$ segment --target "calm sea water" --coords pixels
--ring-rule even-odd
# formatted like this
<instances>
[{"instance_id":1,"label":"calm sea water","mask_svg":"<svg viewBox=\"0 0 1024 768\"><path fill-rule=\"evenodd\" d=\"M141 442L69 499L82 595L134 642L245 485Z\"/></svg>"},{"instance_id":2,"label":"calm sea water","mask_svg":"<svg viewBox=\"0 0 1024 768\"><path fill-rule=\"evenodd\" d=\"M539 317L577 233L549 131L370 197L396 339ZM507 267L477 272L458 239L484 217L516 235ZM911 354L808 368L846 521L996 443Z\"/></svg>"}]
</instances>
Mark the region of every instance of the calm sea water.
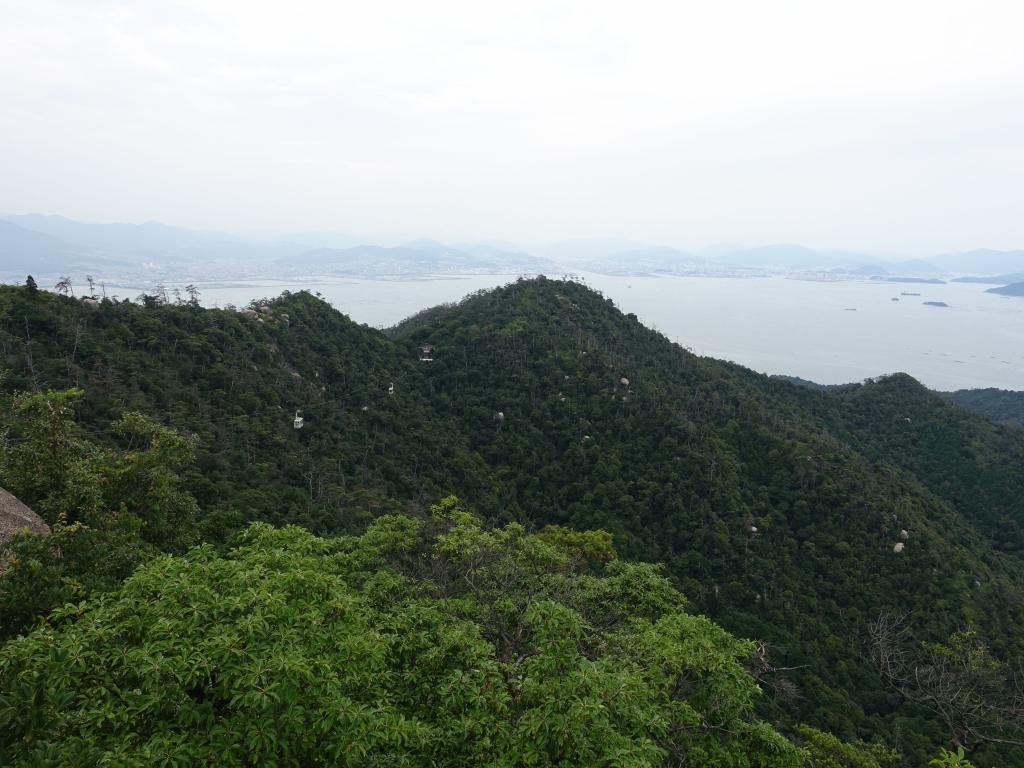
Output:
<instances>
[{"instance_id":1,"label":"calm sea water","mask_svg":"<svg viewBox=\"0 0 1024 768\"><path fill-rule=\"evenodd\" d=\"M634 313L645 323L698 354L735 361L764 373L796 375L823 383L843 383L898 371L907 372L930 387L943 390L984 387L1024 390L1024 298L1004 298L985 292L986 285L949 283L944 285L880 283L871 281L817 282L778 278L617 277L583 273L583 282L611 297L623 311ZM284 290L316 290L335 307L358 322L386 328L424 308L457 300L471 292L510 282L508 275L474 275L423 280L345 280L314 278L304 281L252 281L200 284L203 304L244 306L252 299L275 296ZM134 297L141 289L107 287L114 292ZM946 301L948 308L926 306L925 301ZM921 296L900 296L901 292L916 292Z\"/></svg>"}]
</instances>

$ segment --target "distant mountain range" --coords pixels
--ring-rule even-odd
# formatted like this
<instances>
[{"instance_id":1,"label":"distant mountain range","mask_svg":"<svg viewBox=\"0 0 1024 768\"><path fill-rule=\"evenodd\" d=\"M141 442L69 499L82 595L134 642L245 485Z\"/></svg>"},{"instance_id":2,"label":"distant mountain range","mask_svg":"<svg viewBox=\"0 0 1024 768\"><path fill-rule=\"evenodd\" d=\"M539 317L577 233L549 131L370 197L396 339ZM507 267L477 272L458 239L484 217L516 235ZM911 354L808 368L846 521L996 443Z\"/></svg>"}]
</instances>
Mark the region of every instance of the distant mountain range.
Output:
<instances>
[{"instance_id":1,"label":"distant mountain range","mask_svg":"<svg viewBox=\"0 0 1024 768\"><path fill-rule=\"evenodd\" d=\"M993 275L1024 272L1024 250L1002 251L987 249L978 249L969 252L946 254L933 257L929 261L944 271L980 275Z\"/></svg>"},{"instance_id":2,"label":"distant mountain range","mask_svg":"<svg viewBox=\"0 0 1024 768\"><path fill-rule=\"evenodd\" d=\"M488 244L468 244L457 248L424 239L396 247L359 244L358 240L340 233L310 232L263 240L248 240L217 232L202 232L151 222L140 224L111 223L101 224L85 223L59 216L33 214L0 216L0 274L18 276L32 272L48 275L72 272L141 276L154 279L173 279L177 277L278 277L308 273L369 277L454 273L509 273L557 271L555 264L548 259Z\"/></svg>"},{"instance_id":3,"label":"distant mountain range","mask_svg":"<svg viewBox=\"0 0 1024 768\"><path fill-rule=\"evenodd\" d=\"M5 268L23 270L49 268L51 263L56 263L59 257L70 257L67 245L55 237L25 229L8 222L0 220L0 252Z\"/></svg>"},{"instance_id":4,"label":"distant mountain range","mask_svg":"<svg viewBox=\"0 0 1024 768\"><path fill-rule=\"evenodd\" d=\"M533 249L561 263L571 263L578 268L608 274L698 274L720 272L826 272L836 275L866 276L931 277L954 274L975 275L994 275L1002 273L1024 272L1024 251L999 251L987 249L945 254L927 258L903 259L891 256L886 258L861 252L813 249L799 244L788 243L749 247L734 245L719 245L690 252L659 245L617 240L575 240Z\"/></svg>"},{"instance_id":5,"label":"distant mountain range","mask_svg":"<svg viewBox=\"0 0 1024 768\"><path fill-rule=\"evenodd\" d=\"M720 271L721 267L706 259L673 248L661 246L637 246L603 258L586 262L582 265L588 270L608 274L699 274Z\"/></svg>"},{"instance_id":6,"label":"distant mountain range","mask_svg":"<svg viewBox=\"0 0 1024 768\"><path fill-rule=\"evenodd\" d=\"M863 254L843 252L819 251L797 244L776 244L736 250L719 255L716 260L722 263L744 266L768 268L776 267L795 268L819 268L861 264L868 258Z\"/></svg>"},{"instance_id":7,"label":"distant mountain range","mask_svg":"<svg viewBox=\"0 0 1024 768\"><path fill-rule=\"evenodd\" d=\"M0 215L0 275L15 277L31 271L48 276L66 272L139 277L156 280L294 276L316 270L318 274L369 277L465 273L532 273L583 270L607 274L744 275L817 272L831 280L847 276L908 278L968 275L966 280L1001 284L1018 280L1024 273L1024 250L1004 251L985 249L908 260L847 251L822 250L791 243L758 246L718 245L690 252L667 246L619 239L588 239L536 245L525 249L510 243L491 241L452 245L429 240L416 240L398 245L369 243L342 232L308 231L273 237L245 238L221 232L193 230L152 221L144 223L87 223L56 215Z\"/></svg>"},{"instance_id":8,"label":"distant mountain range","mask_svg":"<svg viewBox=\"0 0 1024 768\"><path fill-rule=\"evenodd\" d=\"M171 275L177 270L193 271L223 262L249 262L277 258L289 251L298 250L275 244L255 244L220 233L207 233L151 222L140 224L118 223L85 223L59 216L32 214L22 216L0 215L0 273L21 273L29 271L45 274L76 271L118 274L148 272Z\"/></svg>"},{"instance_id":9,"label":"distant mountain range","mask_svg":"<svg viewBox=\"0 0 1024 768\"><path fill-rule=\"evenodd\" d=\"M304 274L360 276L365 277L388 275L415 275L453 273L510 273L551 271L555 266L550 260L519 252L507 252L486 246L472 247L466 250L452 248L439 243L420 241L404 246L388 247L365 245L344 249L326 248L312 250L276 261L274 265L282 274Z\"/></svg>"},{"instance_id":10,"label":"distant mountain range","mask_svg":"<svg viewBox=\"0 0 1024 768\"><path fill-rule=\"evenodd\" d=\"M106 255L78 246L74 246L52 235L24 228L7 221L0 219L0 272L25 273L35 272L43 274L72 269L94 270L111 265L111 261Z\"/></svg>"},{"instance_id":11,"label":"distant mountain range","mask_svg":"<svg viewBox=\"0 0 1024 768\"><path fill-rule=\"evenodd\" d=\"M25 215L4 215L3 219L24 229L48 235L65 243L73 243L80 247L111 252L164 254L176 252L190 248L206 246L213 242L233 241L237 239L225 234L200 232L151 221L141 224L119 223L86 223L55 215L29 214Z\"/></svg>"}]
</instances>

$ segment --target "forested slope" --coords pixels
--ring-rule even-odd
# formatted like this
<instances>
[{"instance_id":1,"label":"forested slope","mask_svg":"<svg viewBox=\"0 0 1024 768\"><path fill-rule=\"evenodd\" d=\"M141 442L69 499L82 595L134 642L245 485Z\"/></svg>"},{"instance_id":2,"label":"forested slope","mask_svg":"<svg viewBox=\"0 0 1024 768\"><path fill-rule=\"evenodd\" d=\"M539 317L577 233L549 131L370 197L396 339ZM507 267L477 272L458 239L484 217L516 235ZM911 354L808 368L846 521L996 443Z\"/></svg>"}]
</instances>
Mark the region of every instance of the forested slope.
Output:
<instances>
[{"instance_id":1,"label":"forested slope","mask_svg":"<svg viewBox=\"0 0 1024 768\"><path fill-rule=\"evenodd\" d=\"M77 408L77 418L100 443L110 436L109 424L125 410L138 410L198 436L196 467L186 478L206 515L222 517L225 525L250 520L298 523L317 531L337 531L351 524L351 514L396 507L396 498L408 503L429 503L454 490L449 480L454 477L466 496L489 499L487 473L452 425L438 421L418 391L424 387L419 367L378 331L357 325L310 294L287 295L262 303L263 311L251 314L181 305L104 301L99 307L41 292L0 286L0 363L6 371L5 389L13 391L77 386L86 392ZM295 412L303 414L303 429L292 428Z\"/></svg>"},{"instance_id":2,"label":"forested slope","mask_svg":"<svg viewBox=\"0 0 1024 768\"><path fill-rule=\"evenodd\" d=\"M863 384L830 388L827 392L797 388L790 393L833 432L866 456L904 468L949 502L992 541L998 549L1024 553L1024 431L995 423L931 391L905 374L883 377Z\"/></svg>"},{"instance_id":3,"label":"forested slope","mask_svg":"<svg viewBox=\"0 0 1024 768\"><path fill-rule=\"evenodd\" d=\"M981 413L998 422L1004 422L1024 427L1024 392L1004 390L992 388L984 389L960 390L947 394L953 402Z\"/></svg>"},{"instance_id":4,"label":"forested slope","mask_svg":"<svg viewBox=\"0 0 1024 768\"><path fill-rule=\"evenodd\" d=\"M889 692L867 663L867 625L882 612L910 613L920 636L936 639L965 624L981 624L1010 658L1021 654L1022 603L1019 561L994 555L984 537L993 530L979 503L957 508L964 496L959 487L944 488L907 470L911 466L856 450L842 419L825 419L789 390L805 391L738 367L690 355L580 285L541 281L518 284L467 300L459 306L408 321L393 332L397 340L436 346L430 373L437 410L464 424L474 447L510 487L508 503L535 520L611 529L628 555L666 562L692 600L734 632L768 640L781 665L792 666L803 695L777 704L840 732L897 728L910 735L927 729L911 709L896 709ZM1013 436L958 408L964 439L977 440L979 452L998 453ZM924 389L904 392L905 407L915 410L933 399ZM1004 496L1001 515L1022 518L1022 496ZM1020 469L1000 479L1020 484ZM930 443L921 443L921 456L933 457ZM980 488L968 466L961 475Z\"/></svg>"},{"instance_id":5,"label":"forested slope","mask_svg":"<svg viewBox=\"0 0 1024 768\"><path fill-rule=\"evenodd\" d=\"M1019 430L1010 431L941 401L912 381L900 377L855 389L813 391L758 375L740 367L690 355L579 283L527 280L413 317L387 334L354 324L309 294L286 295L249 314L182 306L102 302L98 307L21 288L0 288L0 343L7 391L80 386L86 391L76 414L90 440L110 441L109 423L129 407L198 437L196 466L182 475L200 505L203 535L221 539L247 521L295 522L319 532L355 531L384 511L417 510L454 491L487 518L609 530L624 557L662 562L694 606L735 633L768 643L760 713L775 723L809 722L846 738L882 737L916 761L950 739L950 724L887 685L872 662L868 628L880 615L906 616L916 639L941 642L970 624L1003 660L1024 654L1024 592L1017 529L1024 517ZM979 765L1022 764L981 746ZM421 346L434 346L433 362L418 361ZM296 409L303 413L303 429L291 426Z\"/></svg>"}]
</instances>

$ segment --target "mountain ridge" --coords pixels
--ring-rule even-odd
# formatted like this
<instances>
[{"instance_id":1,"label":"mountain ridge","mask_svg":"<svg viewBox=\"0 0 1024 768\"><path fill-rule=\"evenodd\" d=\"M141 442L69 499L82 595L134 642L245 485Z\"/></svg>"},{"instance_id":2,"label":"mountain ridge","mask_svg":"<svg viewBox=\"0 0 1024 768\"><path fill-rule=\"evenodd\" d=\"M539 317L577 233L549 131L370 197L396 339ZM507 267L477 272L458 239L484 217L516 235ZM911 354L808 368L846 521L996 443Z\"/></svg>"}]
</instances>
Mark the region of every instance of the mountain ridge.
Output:
<instances>
[{"instance_id":1,"label":"mountain ridge","mask_svg":"<svg viewBox=\"0 0 1024 768\"><path fill-rule=\"evenodd\" d=\"M538 244L525 248L506 242L480 241L453 245L425 239L387 245L332 231L311 231L273 236L246 236L174 226L155 221L137 223L87 223L54 214L0 214L0 218L25 230L56 237L46 254L45 268L60 271L77 265L94 274L100 268L129 267L134 259L144 258L172 271L176 260L196 271L210 262L234 264L239 274L267 275L272 264L279 271L293 263L316 262L315 252L381 248L385 250L406 249L422 254L407 263L427 272L461 267L475 271L498 268L511 273L551 271L557 266L618 274L658 273L693 274L747 270L756 273L764 270L845 272L851 275L886 272L905 275L964 274L982 276L1024 272L1024 251L981 248L914 259L837 249L815 248L795 243L752 245L722 245L690 251L664 245L617 238L592 238ZM0 231L0 253L9 252L16 245ZM384 274L377 266L366 262L361 268L364 274ZM432 263L426 256L443 257L447 255L459 257ZM34 264L30 261L11 266L16 272ZM65 258L70 252L81 257L78 261ZM391 258L391 269L404 266Z\"/></svg>"}]
</instances>

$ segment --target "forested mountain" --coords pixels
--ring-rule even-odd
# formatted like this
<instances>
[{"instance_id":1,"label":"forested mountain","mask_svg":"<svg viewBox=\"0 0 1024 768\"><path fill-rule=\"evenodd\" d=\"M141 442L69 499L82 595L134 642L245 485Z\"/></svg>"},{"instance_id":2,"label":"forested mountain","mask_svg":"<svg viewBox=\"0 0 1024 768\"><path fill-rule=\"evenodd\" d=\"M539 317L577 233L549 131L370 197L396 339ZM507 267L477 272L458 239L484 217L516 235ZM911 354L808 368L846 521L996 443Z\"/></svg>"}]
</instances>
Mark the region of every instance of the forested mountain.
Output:
<instances>
[{"instance_id":1,"label":"forested mountain","mask_svg":"<svg viewBox=\"0 0 1024 768\"><path fill-rule=\"evenodd\" d=\"M982 389L964 389L953 392L935 392L940 396L977 413L981 414L998 423L1024 425L1024 392L991 388ZM853 385L825 385L795 376L773 375L773 379L816 390L831 390L854 389Z\"/></svg>"},{"instance_id":2,"label":"forested mountain","mask_svg":"<svg viewBox=\"0 0 1024 768\"><path fill-rule=\"evenodd\" d=\"M973 390L959 390L949 394L952 400L958 404L989 416L993 421L1013 423L1024 426L1024 392L989 388Z\"/></svg>"},{"instance_id":3,"label":"forested mountain","mask_svg":"<svg viewBox=\"0 0 1024 768\"><path fill-rule=\"evenodd\" d=\"M1021 514L1024 481L1021 470L1024 465L1024 440L1020 431L996 424L928 389L904 373L856 385L833 387L823 391L799 387L792 394L837 436L866 456L905 469L935 493L949 502L984 535L998 548L1024 554L1024 519Z\"/></svg>"},{"instance_id":4,"label":"forested mountain","mask_svg":"<svg viewBox=\"0 0 1024 768\"><path fill-rule=\"evenodd\" d=\"M485 485L483 464L464 450L465 441L452 426L439 422L416 391L424 386L416 362L378 332L355 324L310 294L295 294L262 305L264 311L250 314L185 306L105 302L97 309L47 294L0 288L1 342L9 390L80 387L86 391L77 409L78 418L100 443L110 438L109 424L126 410L138 410L199 436L196 468L188 475L188 486L208 515L233 510L238 519L298 523L317 531L337 531L349 525L348 510L372 511L397 500L426 503L453 489L449 478L465 479L465 495L487 497L474 491ZM300 432L292 427L295 412L301 412L306 424Z\"/></svg>"},{"instance_id":5,"label":"forested mountain","mask_svg":"<svg viewBox=\"0 0 1024 768\"><path fill-rule=\"evenodd\" d=\"M767 640L784 666L794 666L803 697L776 703L841 732L897 726L909 741L928 728L906 709L894 711L887 690L864 662L867 624L883 611L914 614L918 633L938 637L964 623L987 623L1009 658L1019 656L1022 611L1019 561L994 555L986 538L996 523L981 502L958 510L962 488L946 496L933 474L919 479L897 462L857 450L849 434L858 418L837 397L822 415L802 401L812 391L775 382L740 367L690 355L580 285L536 282L517 284L411 320L396 329L394 338L437 347L430 373L437 409L464 423L476 449L514 490L505 505L537 520L610 529L627 555L666 562L692 600L734 632ZM989 438L977 448L990 462L1007 444L1020 453L1021 437L957 409L967 427L963 440ZM1011 455L1001 460L1004 515L1021 520L1024 476ZM936 398L922 388L899 392L924 429L936 425L917 413L935 405ZM918 447L923 465L947 463L946 445L931 445L926 431Z\"/></svg>"},{"instance_id":6,"label":"forested mountain","mask_svg":"<svg viewBox=\"0 0 1024 768\"><path fill-rule=\"evenodd\" d=\"M848 740L881 738L918 766L943 743L965 743L978 766L1024 764L1012 748L987 744L1004 722L977 724L965 710L941 716L930 694L877 665L878 629L900 619L912 653L924 648L956 649L964 627L1007 663L1024 655L1024 431L996 425L939 397L902 375L855 387L814 390L686 352L581 284L537 278L419 314L385 334L353 323L309 293L285 295L246 313L147 302L91 304L23 288L0 288L0 352L6 392L82 388L75 410L81 437L113 451L125 438L109 424L134 410L195 438L195 465L180 467L181 487L198 502L198 537L220 542L248 522L297 523L319 534L358 533L377 515L404 510L415 515L451 492L494 523L517 521L537 530L549 524L610 531L621 557L662 563L691 604L735 634L764 642L760 716L784 728L807 722ZM11 421L9 440L27 440L28 422Z\"/></svg>"}]
</instances>

